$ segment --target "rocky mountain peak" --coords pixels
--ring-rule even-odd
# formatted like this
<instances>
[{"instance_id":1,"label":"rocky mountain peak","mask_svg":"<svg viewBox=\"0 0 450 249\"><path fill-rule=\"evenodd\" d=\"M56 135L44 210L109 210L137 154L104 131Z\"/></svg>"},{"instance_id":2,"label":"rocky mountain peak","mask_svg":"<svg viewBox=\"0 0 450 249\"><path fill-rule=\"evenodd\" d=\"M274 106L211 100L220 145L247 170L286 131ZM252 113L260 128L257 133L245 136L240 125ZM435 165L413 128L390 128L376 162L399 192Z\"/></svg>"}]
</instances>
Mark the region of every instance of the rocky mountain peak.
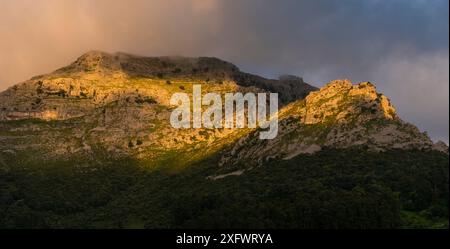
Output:
<instances>
[{"instance_id":1,"label":"rocky mountain peak","mask_svg":"<svg viewBox=\"0 0 450 249\"><path fill-rule=\"evenodd\" d=\"M119 57L115 57L118 55L110 54L105 52L99 51L90 51L75 59L77 60L65 67L59 69L54 72L54 74L82 73L99 73L104 72L119 71L121 70Z\"/></svg>"},{"instance_id":2,"label":"rocky mountain peak","mask_svg":"<svg viewBox=\"0 0 450 249\"><path fill-rule=\"evenodd\" d=\"M233 64L214 57L195 57L171 56L149 57L139 56L120 52L112 53L108 53L100 51L90 51L77 58L78 59L68 66L59 69L54 73L104 73L119 72L129 77L141 77L167 79L193 79L205 81L215 81L232 80L235 74L240 70Z\"/></svg>"},{"instance_id":3,"label":"rocky mountain peak","mask_svg":"<svg viewBox=\"0 0 450 249\"><path fill-rule=\"evenodd\" d=\"M304 99L293 102L281 110L279 116L279 128L278 135L275 139L268 141L258 141L258 131L243 138L228 152L223 155L221 165L237 165L243 161L250 162L247 167L252 167L276 158L288 160L300 154L310 154L319 151L324 147L333 148L345 148L361 146L374 151L382 151L392 149L415 149L438 150L448 154L448 148L442 143L434 144L428 136L413 125L402 121L397 115L394 108L387 97L377 92L375 86L369 82L363 82L353 85L351 81L345 79L331 81L319 90L313 91Z\"/></svg>"},{"instance_id":4,"label":"rocky mountain peak","mask_svg":"<svg viewBox=\"0 0 450 249\"><path fill-rule=\"evenodd\" d=\"M240 71L238 67L230 63L214 57L184 57L178 56L144 57L120 52L114 53L109 53L98 51L90 51L80 56L72 63L51 73L34 77L29 80L13 86L0 94L0 120L35 118L39 118L47 120L60 119L66 119L83 116L95 109L123 98L138 96L148 92L146 97L156 99L161 103L167 104L171 92L187 89L183 84L206 84L220 91L228 90L230 84L235 88L250 88L254 91L262 92L266 91L279 93L280 104L284 105L297 99L301 99L316 88L304 82L301 78L292 76L281 80L268 79Z\"/></svg>"},{"instance_id":5,"label":"rocky mountain peak","mask_svg":"<svg viewBox=\"0 0 450 249\"><path fill-rule=\"evenodd\" d=\"M420 132L416 127L401 120L387 97L377 92L375 86L368 81L354 85L348 80L335 80L318 89L304 82L301 77L289 75L274 80L242 72L232 64L213 57L144 57L121 53L112 54L96 51L91 51L81 56L73 63L52 73L34 78L14 86L0 94L0 128L7 135L4 142L17 151L35 148L46 152L49 158L73 153L90 154L95 146L99 146L118 155L132 155L139 158L159 157L153 149L158 148L162 153L185 150L190 160L194 158L189 152L195 149L206 147L215 152L227 146L234 148L224 152L222 163L228 165L241 161L261 163L270 158L291 158L302 153L314 153L325 147L344 148L355 146L365 146L374 150L384 150L389 148L446 150L442 144L434 144L426 134ZM278 137L269 141L259 140L258 130L204 130L200 129L178 130L170 126L169 119L172 108L169 100L173 93L181 91L191 95L192 84L202 84L202 90L216 92L279 92L280 104ZM32 134L24 145L21 134Z\"/></svg>"},{"instance_id":6,"label":"rocky mountain peak","mask_svg":"<svg viewBox=\"0 0 450 249\"><path fill-rule=\"evenodd\" d=\"M306 113L304 121L305 124L323 123L331 120L342 123L348 122L355 118L361 121L372 119L396 119L395 109L392 105L387 97L377 92L375 86L369 82L363 82L353 86L350 80L334 80L327 84L318 91L311 92L306 98Z\"/></svg>"}]
</instances>

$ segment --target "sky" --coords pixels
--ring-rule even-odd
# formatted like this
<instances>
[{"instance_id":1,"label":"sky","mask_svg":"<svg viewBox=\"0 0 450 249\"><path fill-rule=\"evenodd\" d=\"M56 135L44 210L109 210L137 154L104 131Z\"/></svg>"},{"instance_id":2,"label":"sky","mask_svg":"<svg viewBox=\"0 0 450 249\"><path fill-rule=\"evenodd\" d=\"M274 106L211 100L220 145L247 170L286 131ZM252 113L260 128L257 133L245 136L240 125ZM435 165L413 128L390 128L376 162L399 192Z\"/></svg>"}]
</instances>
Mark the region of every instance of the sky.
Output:
<instances>
[{"instance_id":1,"label":"sky","mask_svg":"<svg viewBox=\"0 0 450 249\"><path fill-rule=\"evenodd\" d=\"M413 123L436 140L442 140L448 144L449 128L449 0L443 0L278 0L128 0L0 0L0 91L36 75L47 73L68 64L87 51L96 50L111 52L118 51L147 56L170 55L193 56L215 56L233 63L245 71L271 78L284 74L293 74L303 77L305 81L319 87L331 80L346 78L356 83L360 81L370 81L376 85L378 90L389 97L403 120Z\"/></svg>"}]
</instances>

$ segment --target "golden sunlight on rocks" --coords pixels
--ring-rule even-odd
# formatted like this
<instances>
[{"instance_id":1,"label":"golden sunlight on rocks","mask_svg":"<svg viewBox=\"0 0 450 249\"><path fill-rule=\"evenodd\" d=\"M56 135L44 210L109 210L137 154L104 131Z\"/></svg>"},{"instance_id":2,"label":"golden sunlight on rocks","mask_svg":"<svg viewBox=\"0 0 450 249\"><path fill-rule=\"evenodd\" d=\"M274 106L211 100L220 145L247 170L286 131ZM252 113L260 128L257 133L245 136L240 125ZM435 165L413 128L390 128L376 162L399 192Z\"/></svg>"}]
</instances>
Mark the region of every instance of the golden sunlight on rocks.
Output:
<instances>
[{"instance_id":1,"label":"golden sunlight on rocks","mask_svg":"<svg viewBox=\"0 0 450 249\"><path fill-rule=\"evenodd\" d=\"M42 119L47 120L54 120L58 118L58 116L59 116L57 111L47 111L49 110L42 112Z\"/></svg>"}]
</instances>

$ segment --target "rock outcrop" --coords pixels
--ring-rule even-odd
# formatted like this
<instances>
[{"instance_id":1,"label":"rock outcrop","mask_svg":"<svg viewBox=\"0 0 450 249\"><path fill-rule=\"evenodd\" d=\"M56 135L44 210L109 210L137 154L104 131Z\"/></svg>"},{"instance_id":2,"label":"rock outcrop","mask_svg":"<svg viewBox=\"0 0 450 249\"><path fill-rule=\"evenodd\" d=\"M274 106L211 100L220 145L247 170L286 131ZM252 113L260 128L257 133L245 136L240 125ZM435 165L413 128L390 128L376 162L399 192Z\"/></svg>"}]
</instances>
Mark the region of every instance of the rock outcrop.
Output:
<instances>
[{"instance_id":1,"label":"rock outcrop","mask_svg":"<svg viewBox=\"0 0 450 249\"><path fill-rule=\"evenodd\" d=\"M88 52L73 63L50 74L38 76L9 88L0 94L0 156L16 154L22 157L39 154L42 160L58 157L67 158L75 155L94 157L101 151L106 152L108 157L130 156L137 159L148 161L150 166L171 163L186 165L191 161L200 160L213 153L221 155L220 165L231 172L244 162L245 168L251 168L273 159L290 159L302 153L314 153L326 147L341 148L360 146L377 151L395 148L437 150L448 154L448 147L442 143L433 143L425 133L421 133L416 127L401 120L387 97L377 92L373 84L365 82L354 85L348 80L332 81L319 90L303 81L300 77L285 75L276 80L268 79L242 72L234 65L216 58L204 57L196 58L174 57L141 57L122 53L110 54L99 52ZM273 140L260 140L258 129L174 129L169 122L172 109L169 100L173 93L181 91L191 95L193 83L201 84L204 92L278 92L281 103L279 114L279 135ZM228 171L219 175L228 175Z\"/></svg>"},{"instance_id":2,"label":"rock outcrop","mask_svg":"<svg viewBox=\"0 0 450 249\"><path fill-rule=\"evenodd\" d=\"M120 53L110 54L96 51L92 51L83 55L70 65L57 70L50 74L35 77L29 80L11 87L0 94L0 120L13 120L31 118L54 120L68 119L85 115L93 110L123 98L132 97L139 97L155 99L159 104L168 105L169 93L166 88L156 85L161 83L167 85L183 83L202 83L216 86L218 90L228 90L228 86L221 87L220 85L229 84L234 84L236 88L253 88L265 91L279 92L281 104L286 104L296 99L304 98L310 91L317 90L296 76L283 77L279 80L272 80L250 74L244 73L231 63L210 57L189 58L183 57L143 57Z\"/></svg>"},{"instance_id":3,"label":"rock outcrop","mask_svg":"<svg viewBox=\"0 0 450 249\"><path fill-rule=\"evenodd\" d=\"M231 149L222 156L221 165L238 165L243 161L247 167L254 167L272 159L290 159L300 154L308 154L316 152L325 147L332 148L346 148L354 146L363 146L370 150L379 151L390 149L422 149L446 151L445 144L441 143L435 145L425 133L420 132L418 128L401 120L397 115L394 108L387 97L377 92L375 86L369 82L364 82L354 85L348 80L336 80L329 83L319 90L310 93L305 99L294 102L282 109L279 114L279 133L275 139L266 141L258 139L258 132L254 132L243 138Z\"/></svg>"}]
</instances>

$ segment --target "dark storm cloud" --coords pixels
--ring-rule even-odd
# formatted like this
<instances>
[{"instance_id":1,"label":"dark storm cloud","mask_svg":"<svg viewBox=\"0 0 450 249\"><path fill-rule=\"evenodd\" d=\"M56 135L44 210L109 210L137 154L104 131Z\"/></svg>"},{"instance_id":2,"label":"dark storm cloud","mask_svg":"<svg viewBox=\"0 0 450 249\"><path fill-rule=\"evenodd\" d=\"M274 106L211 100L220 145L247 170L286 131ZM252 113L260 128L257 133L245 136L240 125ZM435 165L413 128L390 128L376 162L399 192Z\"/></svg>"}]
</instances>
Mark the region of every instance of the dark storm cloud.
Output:
<instances>
[{"instance_id":1,"label":"dark storm cloud","mask_svg":"<svg viewBox=\"0 0 450 249\"><path fill-rule=\"evenodd\" d=\"M68 63L87 50L122 51L146 55L158 55L217 56L235 63L244 70L270 77L285 73L298 74L318 87L335 78L348 78L354 81L373 81L378 88L392 99L403 119L416 123L422 130L427 130L433 138L448 141L448 88L449 84L448 67L448 0L441 0L313 0L309 1L229 0L110 1L102 0L91 1L51 0L36 1L26 0L0 0L0 68L0 90L34 75L44 73Z\"/></svg>"}]
</instances>

